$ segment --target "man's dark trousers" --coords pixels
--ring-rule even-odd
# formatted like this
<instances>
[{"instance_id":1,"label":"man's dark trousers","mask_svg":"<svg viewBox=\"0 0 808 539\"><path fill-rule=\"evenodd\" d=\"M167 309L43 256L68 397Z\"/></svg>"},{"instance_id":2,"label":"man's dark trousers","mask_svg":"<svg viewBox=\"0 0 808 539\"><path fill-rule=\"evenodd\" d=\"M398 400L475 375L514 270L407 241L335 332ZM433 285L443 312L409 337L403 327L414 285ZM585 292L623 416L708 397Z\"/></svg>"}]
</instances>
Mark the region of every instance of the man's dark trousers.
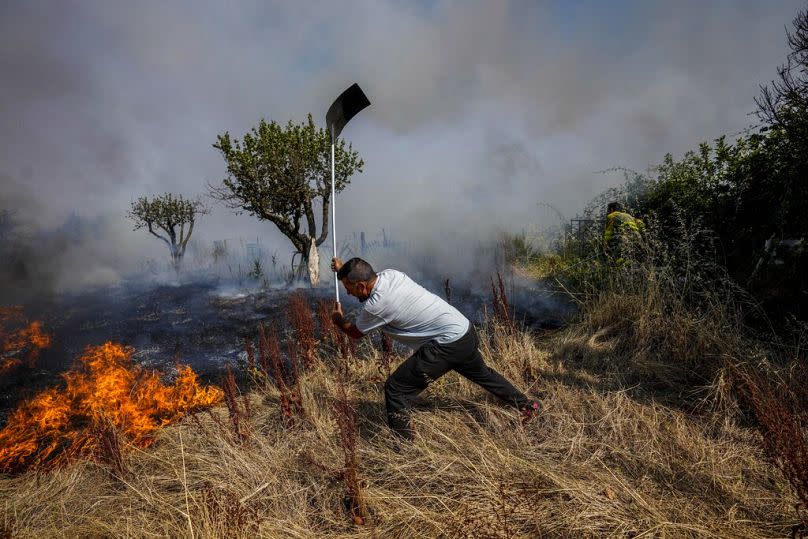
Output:
<instances>
[{"instance_id":1,"label":"man's dark trousers","mask_svg":"<svg viewBox=\"0 0 808 539\"><path fill-rule=\"evenodd\" d=\"M486 365L479 351L479 339L472 323L464 336L452 343L440 344L433 340L425 344L395 370L385 383L385 394L388 423L395 432L404 438L411 439L413 434L410 421L410 409L413 401L427 386L450 370L454 370L466 378L484 388L507 403L519 408L529 405L531 401L500 374Z\"/></svg>"}]
</instances>

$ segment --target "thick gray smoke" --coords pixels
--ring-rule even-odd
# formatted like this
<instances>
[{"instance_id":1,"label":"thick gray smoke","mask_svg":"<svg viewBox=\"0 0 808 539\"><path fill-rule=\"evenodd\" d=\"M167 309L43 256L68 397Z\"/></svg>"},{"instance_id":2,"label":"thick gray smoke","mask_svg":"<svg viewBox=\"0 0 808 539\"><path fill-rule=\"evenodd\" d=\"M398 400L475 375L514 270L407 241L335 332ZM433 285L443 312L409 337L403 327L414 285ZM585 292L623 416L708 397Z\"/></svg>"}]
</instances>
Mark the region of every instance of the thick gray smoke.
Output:
<instances>
[{"instance_id":1,"label":"thick gray smoke","mask_svg":"<svg viewBox=\"0 0 808 539\"><path fill-rule=\"evenodd\" d=\"M497 227L530 232L558 221L540 202L551 203L569 218L599 191L621 180L594 172L616 165L644 169L670 151L677 155L704 140L738 132L751 123L757 86L773 77L787 50L784 30L803 3L742 1L656 3L425 2L363 1L300 5L290 2L114 2L108 1L4 2L0 7L0 209L11 209L20 227L15 261L24 281L4 280L3 288L57 290L113 282L155 259L163 264L168 253L159 241L131 228L123 215L136 197L170 191L192 196L204 194L206 182L220 181L225 166L211 145L225 129L239 137L262 118L301 121L309 111L321 122L332 99L352 82L359 82L374 104L343 131L367 164L338 201L338 238L364 231L370 240L384 233L406 245L408 260L375 260L378 266L407 266L409 260L431 260L451 276L474 266L477 247L495 237ZM218 239L232 244L260 243L287 264L291 247L272 225L216 208L196 229L197 254L202 258Z\"/></svg>"}]
</instances>

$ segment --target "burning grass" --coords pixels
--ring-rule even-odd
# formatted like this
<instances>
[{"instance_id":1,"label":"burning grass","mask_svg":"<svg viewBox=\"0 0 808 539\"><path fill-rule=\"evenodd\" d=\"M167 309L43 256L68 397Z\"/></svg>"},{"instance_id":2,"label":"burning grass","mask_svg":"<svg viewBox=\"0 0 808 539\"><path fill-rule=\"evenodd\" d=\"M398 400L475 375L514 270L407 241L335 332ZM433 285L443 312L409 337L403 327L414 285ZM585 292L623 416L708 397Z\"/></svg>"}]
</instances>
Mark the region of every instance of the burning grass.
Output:
<instances>
[{"instance_id":1,"label":"burning grass","mask_svg":"<svg viewBox=\"0 0 808 539\"><path fill-rule=\"evenodd\" d=\"M222 398L222 391L212 387L204 388L199 385L196 374L188 367L180 367L175 382L169 385L163 383L157 373L144 370L133 364L131 348L108 342L100 346L89 347L81 358L79 367L64 374L65 388L49 388L18 407L0 432L0 472L19 472L28 468L64 464L75 457L93 457L100 454L113 455L119 451L118 434L135 447L147 447L152 444L157 431L195 408L217 404Z\"/></svg>"},{"instance_id":2,"label":"burning grass","mask_svg":"<svg viewBox=\"0 0 808 539\"><path fill-rule=\"evenodd\" d=\"M42 349L47 348L51 345L50 336L43 332L42 322L38 321L28 322L21 307L5 307L0 309L0 376L25 363L32 367Z\"/></svg>"}]
</instances>

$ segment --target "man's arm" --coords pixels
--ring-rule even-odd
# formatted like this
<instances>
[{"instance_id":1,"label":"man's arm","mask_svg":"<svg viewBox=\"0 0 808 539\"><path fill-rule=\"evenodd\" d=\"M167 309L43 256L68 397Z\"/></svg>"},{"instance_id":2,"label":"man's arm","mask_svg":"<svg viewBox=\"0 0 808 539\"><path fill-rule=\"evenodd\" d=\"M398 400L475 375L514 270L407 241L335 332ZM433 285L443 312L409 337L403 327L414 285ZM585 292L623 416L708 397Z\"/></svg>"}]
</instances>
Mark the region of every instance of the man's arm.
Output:
<instances>
[{"instance_id":1,"label":"man's arm","mask_svg":"<svg viewBox=\"0 0 808 539\"><path fill-rule=\"evenodd\" d=\"M355 325L344 317L340 303L336 301L334 310L332 313L332 322L345 333L355 339L361 339L364 335Z\"/></svg>"}]
</instances>

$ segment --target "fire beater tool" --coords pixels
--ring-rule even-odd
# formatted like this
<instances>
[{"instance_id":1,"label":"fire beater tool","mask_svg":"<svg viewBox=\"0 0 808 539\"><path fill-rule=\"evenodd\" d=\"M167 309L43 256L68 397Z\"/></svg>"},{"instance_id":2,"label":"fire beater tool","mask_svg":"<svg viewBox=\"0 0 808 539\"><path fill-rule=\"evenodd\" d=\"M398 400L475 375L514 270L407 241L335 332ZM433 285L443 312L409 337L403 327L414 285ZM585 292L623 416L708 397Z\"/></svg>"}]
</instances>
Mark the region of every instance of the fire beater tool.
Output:
<instances>
[{"instance_id":1,"label":"fire beater tool","mask_svg":"<svg viewBox=\"0 0 808 539\"><path fill-rule=\"evenodd\" d=\"M335 143L345 125L359 112L371 104L359 85L354 83L341 94L330 106L326 115L326 120L331 139L331 196L333 257L337 257L336 238L335 181ZM335 272L334 277L336 301L339 304L339 282Z\"/></svg>"}]
</instances>

